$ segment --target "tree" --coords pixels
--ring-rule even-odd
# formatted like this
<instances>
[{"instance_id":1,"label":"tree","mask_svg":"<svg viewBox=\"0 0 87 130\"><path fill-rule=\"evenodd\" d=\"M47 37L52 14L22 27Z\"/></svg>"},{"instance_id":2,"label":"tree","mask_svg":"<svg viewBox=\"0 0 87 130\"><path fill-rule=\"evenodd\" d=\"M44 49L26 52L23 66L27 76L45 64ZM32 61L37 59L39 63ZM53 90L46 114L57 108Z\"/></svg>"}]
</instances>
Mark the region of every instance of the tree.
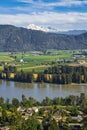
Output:
<instances>
[{"instance_id":1,"label":"tree","mask_svg":"<svg viewBox=\"0 0 87 130\"><path fill-rule=\"evenodd\" d=\"M12 101L12 105L17 108L18 108L20 104L18 99L17 98L13 98Z\"/></svg>"},{"instance_id":2,"label":"tree","mask_svg":"<svg viewBox=\"0 0 87 130\"><path fill-rule=\"evenodd\" d=\"M49 124L48 130L60 130L55 120L54 119L50 121Z\"/></svg>"},{"instance_id":3,"label":"tree","mask_svg":"<svg viewBox=\"0 0 87 130\"><path fill-rule=\"evenodd\" d=\"M5 122L7 122L7 115L6 110L3 109L2 112L1 120L1 124L3 124L4 126Z\"/></svg>"},{"instance_id":4,"label":"tree","mask_svg":"<svg viewBox=\"0 0 87 130\"><path fill-rule=\"evenodd\" d=\"M43 82L44 76L42 74L38 74L37 80L35 81L39 82Z\"/></svg>"},{"instance_id":5,"label":"tree","mask_svg":"<svg viewBox=\"0 0 87 130\"><path fill-rule=\"evenodd\" d=\"M1 107L4 103L4 98L2 97L0 97L0 105Z\"/></svg>"},{"instance_id":6,"label":"tree","mask_svg":"<svg viewBox=\"0 0 87 130\"><path fill-rule=\"evenodd\" d=\"M10 71L9 71L7 72L6 73L6 79L8 79L9 81L10 77Z\"/></svg>"},{"instance_id":7,"label":"tree","mask_svg":"<svg viewBox=\"0 0 87 130\"><path fill-rule=\"evenodd\" d=\"M67 123L63 123L62 128L62 130L71 130Z\"/></svg>"},{"instance_id":8,"label":"tree","mask_svg":"<svg viewBox=\"0 0 87 130\"><path fill-rule=\"evenodd\" d=\"M85 130L86 127L87 129L87 117L84 117L82 123L83 121L83 126L84 130Z\"/></svg>"},{"instance_id":9,"label":"tree","mask_svg":"<svg viewBox=\"0 0 87 130\"><path fill-rule=\"evenodd\" d=\"M67 75L63 74L61 76L61 82L62 84L66 84L66 76Z\"/></svg>"},{"instance_id":10,"label":"tree","mask_svg":"<svg viewBox=\"0 0 87 130\"><path fill-rule=\"evenodd\" d=\"M43 118L42 122L43 130L48 130L50 118Z\"/></svg>"},{"instance_id":11,"label":"tree","mask_svg":"<svg viewBox=\"0 0 87 130\"><path fill-rule=\"evenodd\" d=\"M33 106L37 105L37 102L34 98L30 97L29 96L28 103L29 107L33 107L31 106L35 105Z\"/></svg>"},{"instance_id":12,"label":"tree","mask_svg":"<svg viewBox=\"0 0 87 130\"><path fill-rule=\"evenodd\" d=\"M66 74L66 84L68 84L72 83L72 78L71 74Z\"/></svg>"},{"instance_id":13,"label":"tree","mask_svg":"<svg viewBox=\"0 0 87 130\"><path fill-rule=\"evenodd\" d=\"M52 105L52 101L49 97L45 97L47 98L43 99L42 104L43 105L47 106Z\"/></svg>"},{"instance_id":14,"label":"tree","mask_svg":"<svg viewBox=\"0 0 87 130\"><path fill-rule=\"evenodd\" d=\"M23 121L22 126L22 130L41 130L42 128L42 127L38 121L37 119L36 121L36 119L32 117L27 120Z\"/></svg>"},{"instance_id":15,"label":"tree","mask_svg":"<svg viewBox=\"0 0 87 130\"><path fill-rule=\"evenodd\" d=\"M24 96L26 95L22 95L22 102L21 102L23 106L27 108L28 106L29 108L28 99Z\"/></svg>"},{"instance_id":16,"label":"tree","mask_svg":"<svg viewBox=\"0 0 87 130\"><path fill-rule=\"evenodd\" d=\"M39 113L38 111L39 116L43 116L44 112L43 109L39 109Z\"/></svg>"},{"instance_id":17,"label":"tree","mask_svg":"<svg viewBox=\"0 0 87 130\"><path fill-rule=\"evenodd\" d=\"M73 116L77 116L79 113L77 107L75 106L76 107L72 107L71 112L72 117Z\"/></svg>"},{"instance_id":18,"label":"tree","mask_svg":"<svg viewBox=\"0 0 87 130\"><path fill-rule=\"evenodd\" d=\"M60 97L55 97L53 100L53 105L58 105L62 102L61 101Z\"/></svg>"},{"instance_id":19,"label":"tree","mask_svg":"<svg viewBox=\"0 0 87 130\"><path fill-rule=\"evenodd\" d=\"M33 75L31 74L27 74L27 82L32 83L33 81Z\"/></svg>"}]
</instances>

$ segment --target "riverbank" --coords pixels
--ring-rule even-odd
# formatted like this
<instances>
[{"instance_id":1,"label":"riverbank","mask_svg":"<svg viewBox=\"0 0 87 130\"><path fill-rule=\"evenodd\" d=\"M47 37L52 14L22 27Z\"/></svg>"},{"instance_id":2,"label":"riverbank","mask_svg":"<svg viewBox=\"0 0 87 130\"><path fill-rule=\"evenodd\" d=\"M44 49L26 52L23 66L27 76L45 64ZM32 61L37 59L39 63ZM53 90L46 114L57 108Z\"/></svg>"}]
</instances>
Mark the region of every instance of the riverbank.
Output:
<instances>
[{"instance_id":1,"label":"riverbank","mask_svg":"<svg viewBox=\"0 0 87 130\"><path fill-rule=\"evenodd\" d=\"M87 85L87 81L86 83L80 83L82 82L78 83L74 83L70 82L66 83L67 82L64 83L60 82L62 83L58 83L56 78L56 81L53 81L53 79L58 75L56 74L37 74L35 73L31 74L23 73L20 75L19 71L17 74L13 73L9 73L9 77L8 77L7 73L2 73L0 78L3 80L12 81L16 82L29 83L48 83L52 84L65 85L81 85L79 84L83 85Z\"/></svg>"}]
</instances>

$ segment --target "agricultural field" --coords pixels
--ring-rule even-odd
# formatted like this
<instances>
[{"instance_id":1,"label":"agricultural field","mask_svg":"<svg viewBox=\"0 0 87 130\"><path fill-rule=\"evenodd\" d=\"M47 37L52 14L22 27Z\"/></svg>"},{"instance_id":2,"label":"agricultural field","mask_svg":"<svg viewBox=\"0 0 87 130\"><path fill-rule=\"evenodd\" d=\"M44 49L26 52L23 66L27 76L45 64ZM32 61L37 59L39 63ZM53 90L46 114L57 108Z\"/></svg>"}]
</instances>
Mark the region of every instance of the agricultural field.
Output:
<instances>
[{"instance_id":1,"label":"agricultural field","mask_svg":"<svg viewBox=\"0 0 87 130\"><path fill-rule=\"evenodd\" d=\"M38 52L34 51L22 53L22 52L17 53L19 52L8 53L10 52L0 52L0 70L4 70L3 69L4 64L8 64L7 63L11 65L15 65L16 66L18 71L22 70L21 69L27 72L35 72L35 73L39 72L43 72L44 70L45 69L53 65L58 63L63 64L68 64L66 63L70 64L66 61L70 61L71 63L71 60L73 64L74 60L78 60L77 59L73 59L73 54L78 54L81 52L78 50L73 50L75 51L69 50L48 50L45 52ZM78 59L84 60L82 59L87 60L87 58L85 57L81 57Z\"/></svg>"},{"instance_id":2,"label":"agricultural field","mask_svg":"<svg viewBox=\"0 0 87 130\"><path fill-rule=\"evenodd\" d=\"M0 62L12 62L14 59L8 55L10 54L6 52L0 52Z\"/></svg>"}]
</instances>

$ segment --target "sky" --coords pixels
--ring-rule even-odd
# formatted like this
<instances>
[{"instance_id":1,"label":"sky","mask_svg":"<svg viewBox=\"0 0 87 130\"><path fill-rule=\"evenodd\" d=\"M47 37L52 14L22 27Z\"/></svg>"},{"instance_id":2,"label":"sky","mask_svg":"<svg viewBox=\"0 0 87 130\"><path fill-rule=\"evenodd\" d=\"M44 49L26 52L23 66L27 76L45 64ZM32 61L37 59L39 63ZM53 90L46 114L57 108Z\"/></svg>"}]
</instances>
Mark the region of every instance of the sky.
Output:
<instances>
[{"instance_id":1,"label":"sky","mask_svg":"<svg viewBox=\"0 0 87 130\"><path fill-rule=\"evenodd\" d=\"M33 24L47 27L51 27L56 29L59 31L76 30L87 30L87 0L0 0L0 24L9 24L14 25L20 27L26 27L30 24Z\"/></svg>"}]
</instances>

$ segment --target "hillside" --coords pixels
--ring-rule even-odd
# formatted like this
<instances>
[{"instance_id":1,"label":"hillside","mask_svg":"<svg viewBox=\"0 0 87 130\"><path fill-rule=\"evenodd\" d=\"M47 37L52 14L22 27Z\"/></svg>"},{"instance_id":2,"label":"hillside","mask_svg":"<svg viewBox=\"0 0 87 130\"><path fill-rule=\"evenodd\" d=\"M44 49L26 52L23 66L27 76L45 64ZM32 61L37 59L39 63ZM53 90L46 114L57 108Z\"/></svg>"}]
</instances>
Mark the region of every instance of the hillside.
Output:
<instances>
[{"instance_id":1,"label":"hillside","mask_svg":"<svg viewBox=\"0 0 87 130\"><path fill-rule=\"evenodd\" d=\"M42 51L48 49L63 49L61 50L66 49L87 49L87 33L84 33L80 35L68 35L62 34L48 33L40 31L31 30L19 27L17 27L10 25L0 25L0 51L26 51L33 50Z\"/></svg>"}]
</instances>

